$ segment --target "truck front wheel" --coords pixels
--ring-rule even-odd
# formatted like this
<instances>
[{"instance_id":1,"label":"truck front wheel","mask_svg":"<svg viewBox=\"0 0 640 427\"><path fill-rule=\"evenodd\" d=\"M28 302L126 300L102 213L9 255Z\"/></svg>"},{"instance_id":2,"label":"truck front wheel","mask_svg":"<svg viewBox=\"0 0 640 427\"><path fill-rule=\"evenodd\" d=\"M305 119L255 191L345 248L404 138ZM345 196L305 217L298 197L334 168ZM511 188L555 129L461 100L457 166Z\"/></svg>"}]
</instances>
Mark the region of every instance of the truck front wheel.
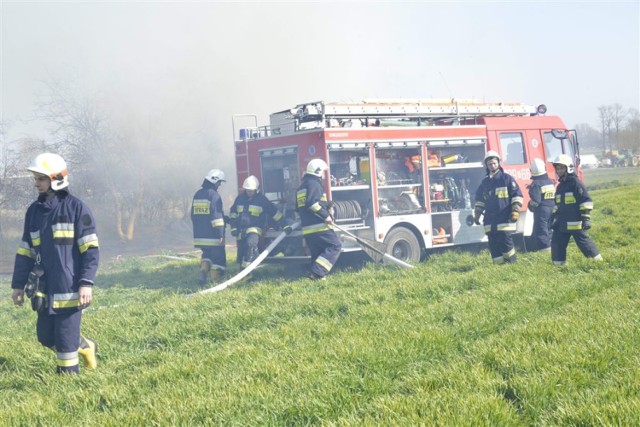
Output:
<instances>
[{"instance_id":1,"label":"truck front wheel","mask_svg":"<svg viewBox=\"0 0 640 427\"><path fill-rule=\"evenodd\" d=\"M404 227L399 227L390 231L383 242L386 246L386 252L393 257L406 262L416 262L420 261L421 255L420 245L417 238L411 231ZM390 261L385 260L385 264Z\"/></svg>"}]
</instances>

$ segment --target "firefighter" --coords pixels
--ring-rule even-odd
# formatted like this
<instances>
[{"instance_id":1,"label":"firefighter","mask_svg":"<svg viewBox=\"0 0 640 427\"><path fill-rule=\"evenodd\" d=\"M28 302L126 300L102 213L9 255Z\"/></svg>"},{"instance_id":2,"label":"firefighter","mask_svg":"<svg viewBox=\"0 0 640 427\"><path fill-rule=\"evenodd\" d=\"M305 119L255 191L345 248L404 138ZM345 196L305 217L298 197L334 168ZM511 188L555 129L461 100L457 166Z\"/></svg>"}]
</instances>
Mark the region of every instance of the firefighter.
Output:
<instances>
[{"instance_id":1,"label":"firefighter","mask_svg":"<svg viewBox=\"0 0 640 427\"><path fill-rule=\"evenodd\" d=\"M474 212L474 223L480 225L480 217L484 212L484 230L488 237L489 247L494 264L511 263L516 262L516 253L511 234L516 230L516 226L523 201L523 197L520 189L514 178L503 170L500 164L500 155L494 151L488 151L484 159L487 175L481 183L477 191Z\"/></svg>"},{"instance_id":2,"label":"firefighter","mask_svg":"<svg viewBox=\"0 0 640 427\"><path fill-rule=\"evenodd\" d=\"M225 233L225 225L222 200L217 191L221 184L226 181L224 172L218 169L212 169L206 175L200 189L194 194L192 203L191 218L193 224L194 246L202 250L199 280L200 285L207 284L209 277L214 282L220 280L224 274L226 268Z\"/></svg>"},{"instance_id":3,"label":"firefighter","mask_svg":"<svg viewBox=\"0 0 640 427\"><path fill-rule=\"evenodd\" d=\"M555 205L555 186L553 180L550 179L547 173L545 164L543 160L536 158L531 163L530 168L532 175L532 182L528 187L529 198L528 209L534 214L533 235L537 250L551 251L551 236L550 221L552 212Z\"/></svg>"},{"instance_id":4,"label":"firefighter","mask_svg":"<svg viewBox=\"0 0 640 427\"><path fill-rule=\"evenodd\" d=\"M566 251L569 241L572 236L581 252L587 257L599 261L603 259L593 240L589 237L587 231L591 228L590 213L593 208L593 203L584 185L575 174L575 169L570 156L562 153L553 163L559 182L555 194L555 206L552 216L552 226L551 254L553 265L566 265Z\"/></svg>"},{"instance_id":5,"label":"firefighter","mask_svg":"<svg viewBox=\"0 0 640 427\"><path fill-rule=\"evenodd\" d=\"M296 192L296 207L301 220L302 232L311 255L310 279L315 280L322 280L332 269L340 254L341 244L336 234L331 227L333 220L323 187L322 180L329 167L323 159L313 159L308 164L301 183Z\"/></svg>"},{"instance_id":6,"label":"firefighter","mask_svg":"<svg viewBox=\"0 0 640 427\"><path fill-rule=\"evenodd\" d=\"M283 215L274 204L259 192L259 180L253 175L245 179L243 183L243 192L237 196L230 210L231 235L237 238L237 261L243 268L249 265L258 255L258 245L264 229L268 228L268 221L272 220L275 224L282 226L285 232L289 232L292 227L284 224Z\"/></svg>"},{"instance_id":7,"label":"firefighter","mask_svg":"<svg viewBox=\"0 0 640 427\"><path fill-rule=\"evenodd\" d=\"M97 364L96 354L98 346L96 342L80 334L82 311L89 306L93 299L92 292L99 261L99 247L94 218L88 206L70 193L66 162L61 156L51 153L44 153L37 156L27 170L33 174L39 196L27 209L22 240L16 255L11 286L13 303L19 306L23 305L25 293L31 300L32 308L38 313L36 326L38 342L55 351L57 356L57 374L77 374L79 370L79 354L83 358L86 366L94 370Z\"/></svg>"}]
</instances>

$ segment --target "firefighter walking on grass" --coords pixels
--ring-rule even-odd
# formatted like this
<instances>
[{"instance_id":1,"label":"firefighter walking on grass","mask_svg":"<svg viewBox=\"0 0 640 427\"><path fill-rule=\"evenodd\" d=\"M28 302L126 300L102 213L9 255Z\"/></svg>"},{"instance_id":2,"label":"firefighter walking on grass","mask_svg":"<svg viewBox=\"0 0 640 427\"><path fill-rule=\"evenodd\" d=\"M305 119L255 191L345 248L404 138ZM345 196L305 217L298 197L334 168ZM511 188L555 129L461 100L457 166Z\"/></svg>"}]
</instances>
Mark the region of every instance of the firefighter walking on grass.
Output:
<instances>
[{"instance_id":1,"label":"firefighter walking on grass","mask_svg":"<svg viewBox=\"0 0 640 427\"><path fill-rule=\"evenodd\" d=\"M534 214L534 220L532 234L536 246L536 250L543 251L549 251L551 247L551 234L550 223L551 217L555 204L555 186L553 181L549 177L546 170L546 166L543 160L537 158L531 163L530 168L532 175L532 182L528 186L529 199L528 208Z\"/></svg>"},{"instance_id":2,"label":"firefighter walking on grass","mask_svg":"<svg viewBox=\"0 0 640 427\"><path fill-rule=\"evenodd\" d=\"M516 231L516 226L523 201L523 197L520 188L512 176L504 172L500 164L500 155L494 151L488 151L484 159L487 175L480 184L475 197L474 220L475 224L480 225L480 217L484 212L484 229L487 236L492 259L495 264L512 263L516 261L516 253L511 234Z\"/></svg>"},{"instance_id":3,"label":"firefighter walking on grass","mask_svg":"<svg viewBox=\"0 0 640 427\"><path fill-rule=\"evenodd\" d=\"M552 223L551 228L553 229L551 247L552 262L556 265L566 265L567 248L570 238L573 237L578 247L585 257L599 261L603 259L597 247L587 232L591 227L590 213L593 208L593 203L583 183L577 178L572 160L568 155L562 153L553 163L559 182L555 194L555 207L552 216Z\"/></svg>"},{"instance_id":4,"label":"firefighter walking on grass","mask_svg":"<svg viewBox=\"0 0 640 427\"><path fill-rule=\"evenodd\" d=\"M302 233L310 252L312 262L309 277L313 280L321 280L331 271L340 254L341 244L336 234L331 227L333 220L329 210L329 206L322 182L325 173L329 167L323 159L313 159L307 165L306 172L296 193L296 203L297 211L300 217L302 228Z\"/></svg>"},{"instance_id":5,"label":"firefighter walking on grass","mask_svg":"<svg viewBox=\"0 0 640 427\"><path fill-rule=\"evenodd\" d=\"M214 283L222 278L226 269L225 228L222 199L217 191L221 184L226 181L224 172L218 169L212 169L205 177L201 187L195 194L192 201L191 218L193 225L194 246L202 250L199 280L200 285L206 285L210 277Z\"/></svg>"},{"instance_id":6,"label":"firefighter walking on grass","mask_svg":"<svg viewBox=\"0 0 640 427\"><path fill-rule=\"evenodd\" d=\"M93 369L97 366L97 345L95 341L84 337L80 334L82 311L92 303L94 282L99 262L99 247L94 218L88 206L69 192L66 161L57 154L45 153L37 156L27 170L34 174L35 186L39 193L37 200L30 205L25 216L23 237L15 258L14 271L11 284L13 303L19 306L23 305L25 293L31 300L32 309L37 312L37 336L40 343L56 352L57 358L57 374L77 374L79 370L79 356L83 357L86 367Z\"/></svg>"},{"instance_id":7,"label":"firefighter walking on grass","mask_svg":"<svg viewBox=\"0 0 640 427\"><path fill-rule=\"evenodd\" d=\"M237 238L237 263L244 268L256 259L259 253L259 242L264 229L268 228L269 221L281 226L283 225L283 215L271 201L259 191L259 180L253 175L245 179L243 183L243 192L237 196L230 210L229 217L231 225L231 235ZM289 231L290 226L284 226L284 231Z\"/></svg>"}]
</instances>

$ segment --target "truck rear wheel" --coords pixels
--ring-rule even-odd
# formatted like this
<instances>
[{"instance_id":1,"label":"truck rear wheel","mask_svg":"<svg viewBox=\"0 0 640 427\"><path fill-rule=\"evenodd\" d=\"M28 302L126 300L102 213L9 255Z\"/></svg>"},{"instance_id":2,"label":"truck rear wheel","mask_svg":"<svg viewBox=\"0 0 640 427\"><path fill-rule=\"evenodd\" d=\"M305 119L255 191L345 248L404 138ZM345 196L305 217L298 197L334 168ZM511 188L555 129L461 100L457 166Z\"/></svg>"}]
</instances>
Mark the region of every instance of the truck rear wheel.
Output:
<instances>
[{"instance_id":1,"label":"truck rear wheel","mask_svg":"<svg viewBox=\"0 0 640 427\"><path fill-rule=\"evenodd\" d=\"M411 231L404 227L399 227L390 231L383 242L387 247L386 252L393 257L406 262L416 262L420 261L421 255L421 249L417 238ZM385 260L384 263L389 263L390 261Z\"/></svg>"}]
</instances>

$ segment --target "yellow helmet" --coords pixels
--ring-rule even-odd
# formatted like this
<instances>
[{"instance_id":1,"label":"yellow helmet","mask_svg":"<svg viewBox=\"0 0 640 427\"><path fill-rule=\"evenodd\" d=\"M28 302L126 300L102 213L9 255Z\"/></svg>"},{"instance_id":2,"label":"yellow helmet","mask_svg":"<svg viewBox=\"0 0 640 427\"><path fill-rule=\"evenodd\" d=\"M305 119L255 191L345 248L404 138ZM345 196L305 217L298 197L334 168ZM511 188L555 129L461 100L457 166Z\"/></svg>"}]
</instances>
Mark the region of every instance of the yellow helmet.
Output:
<instances>
[{"instance_id":1,"label":"yellow helmet","mask_svg":"<svg viewBox=\"0 0 640 427\"><path fill-rule=\"evenodd\" d=\"M44 153L39 155L38 155L27 169L32 173L44 175L51 179L51 189L55 191L66 188L69 184L67 167L66 163L62 157L56 154L50 153Z\"/></svg>"}]
</instances>

